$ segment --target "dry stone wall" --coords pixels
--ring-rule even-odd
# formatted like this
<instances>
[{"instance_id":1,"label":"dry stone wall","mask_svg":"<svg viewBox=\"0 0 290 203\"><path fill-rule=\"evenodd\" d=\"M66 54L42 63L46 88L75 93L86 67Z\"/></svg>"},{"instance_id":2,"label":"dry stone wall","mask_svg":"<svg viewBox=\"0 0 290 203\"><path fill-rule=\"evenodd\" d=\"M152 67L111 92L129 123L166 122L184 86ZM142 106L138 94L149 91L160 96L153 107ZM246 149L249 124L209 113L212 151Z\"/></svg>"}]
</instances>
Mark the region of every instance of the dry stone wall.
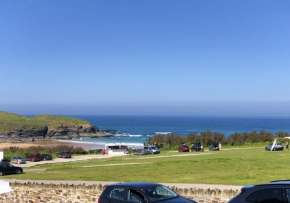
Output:
<instances>
[{"instance_id":1,"label":"dry stone wall","mask_svg":"<svg viewBox=\"0 0 290 203\"><path fill-rule=\"evenodd\" d=\"M0 203L85 203L98 202L98 198L106 186L104 185L84 185L52 184L27 183L9 183L14 192L11 192L0 195ZM193 188L184 189L173 187L169 188L173 190L179 194L199 202L200 203L225 203L234 196L240 192L237 190L232 190L206 189L208 190Z\"/></svg>"}]
</instances>

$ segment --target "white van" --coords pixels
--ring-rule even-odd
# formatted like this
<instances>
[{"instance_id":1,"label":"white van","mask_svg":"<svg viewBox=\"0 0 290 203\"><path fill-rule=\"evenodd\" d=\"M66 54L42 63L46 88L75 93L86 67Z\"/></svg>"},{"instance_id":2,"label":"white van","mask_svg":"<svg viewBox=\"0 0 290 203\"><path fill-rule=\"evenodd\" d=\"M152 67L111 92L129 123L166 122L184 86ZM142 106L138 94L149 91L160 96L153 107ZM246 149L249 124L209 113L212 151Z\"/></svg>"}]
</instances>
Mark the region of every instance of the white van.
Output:
<instances>
[{"instance_id":1,"label":"white van","mask_svg":"<svg viewBox=\"0 0 290 203\"><path fill-rule=\"evenodd\" d=\"M159 154L160 152L160 151L157 147L149 145L148 146L144 146L145 151L146 150L149 150L153 152L153 154Z\"/></svg>"}]
</instances>

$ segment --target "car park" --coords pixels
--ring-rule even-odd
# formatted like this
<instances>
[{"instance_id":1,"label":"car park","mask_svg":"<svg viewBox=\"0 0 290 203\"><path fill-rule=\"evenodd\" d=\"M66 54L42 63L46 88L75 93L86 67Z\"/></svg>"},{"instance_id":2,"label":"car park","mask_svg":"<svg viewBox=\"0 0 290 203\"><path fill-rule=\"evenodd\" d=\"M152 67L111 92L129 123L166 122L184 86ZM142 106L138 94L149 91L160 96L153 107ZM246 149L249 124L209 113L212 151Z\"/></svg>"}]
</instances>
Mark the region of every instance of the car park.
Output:
<instances>
[{"instance_id":1,"label":"car park","mask_svg":"<svg viewBox=\"0 0 290 203\"><path fill-rule=\"evenodd\" d=\"M143 155L152 154L154 153L150 150L146 149L137 149L132 153L135 155Z\"/></svg>"},{"instance_id":2,"label":"car park","mask_svg":"<svg viewBox=\"0 0 290 203\"><path fill-rule=\"evenodd\" d=\"M63 151L59 153L58 153L57 157L60 158L71 158L71 152L67 151Z\"/></svg>"},{"instance_id":3,"label":"car park","mask_svg":"<svg viewBox=\"0 0 290 203\"><path fill-rule=\"evenodd\" d=\"M283 147L282 143L276 143L273 149L273 151L282 150L284 149L284 145ZM273 143L270 144L265 147L265 150L270 151L272 149Z\"/></svg>"},{"instance_id":4,"label":"car park","mask_svg":"<svg viewBox=\"0 0 290 203\"><path fill-rule=\"evenodd\" d=\"M189 152L189 147L187 145L183 144L179 146L178 151L179 152Z\"/></svg>"},{"instance_id":5,"label":"car park","mask_svg":"<svg viewBox=\"0 0 290 203\"><path fill-rule=\"evenodd\" d=\"M52 155L48 154L41 154L41 159L44 160L52 160Z\"/></svg>"},{"instance_id":6,"label":"car park","mask_svg":"<svg viewBox=\"0 0 290 203\"><path fill-rule=\"evenodd\" d=\"M0 163L0 176L5 175L15 174L19 174L23 173L23 169L20 167L16 167L8 163Z\"/></svg>"},{"instance_id":7,"label":"car park","mask_svg":"<svg viewBox=\"0 0 290 203\"><path fill-rule=\"evenodd\" d=\"M131 183L123 183L108 185L102 193L99 198L98 203L128 203L132 202L141 203L153 203L151 202L158 203L196 203L196 202L187 198L181 196L172 191L166 187L160 184L153 183L139 182L133 182Z\"/></svg>"},{"instance_id":8,"label":"car park","mask_svg":"<svg viewBox=\"0 0 290 203\"><path fill-rule=\"evenodd\" d=\"M13 158L12 156L10 163L15 164L25 164L26 163L26 159L20 156L14 156Z\"/></svg>"},{"instance_id":9,"label":"car park","mask_svg":"<svg viewBox=\"0 0 290 203\"><path fill-rule=\"evenodd\" d=\"M200 142L197 142L193 144L191 150L192 151L204 151L203 147Z\"/></svg>"},{"instance_id":10,"label":"car park","mask_svg":"<svg viewBox=\"0 0 290 203\"><path fill-rule=\"evenodd\" d=\"M27 161L32 161L33 162L37 161L41 161L41 155L38 153L31 153L27 155L26 158Z\"/></svg>"},{"instance_id":11,"label":"car park","mask_svg":"<svg viewBox=\"0 0 290 203\"><path fill-rule=\"evenodd\" d=\"M215 143L212 143L209 147L209 151L215 151L220 150L219 147L219 145Z\"/></svg>"},{"instance_id":12,"label":"car park","mask_svg":"<svg viewBox=\"0 0 290 203\"><path fill-rule=\"evenodd\" d=\"M160 150L155 146L147 145L149 146L144 146L145 151L146 150L148 150L152 151L153 154L159 154L160 152Z\"/></svg>"},{"instance_id":13,"label":"car park","mask_svg":"<svg viewBox=\"0 0 290 203\"><path fill-rule=\"evenodd\" d=\"M267 183L255 185L249 185L242 188L241 193L236 196L227 203L282 203L289 203L290 201L290 180L286 180L284 181L275 181Z\"/></svg>"}]
</instances>

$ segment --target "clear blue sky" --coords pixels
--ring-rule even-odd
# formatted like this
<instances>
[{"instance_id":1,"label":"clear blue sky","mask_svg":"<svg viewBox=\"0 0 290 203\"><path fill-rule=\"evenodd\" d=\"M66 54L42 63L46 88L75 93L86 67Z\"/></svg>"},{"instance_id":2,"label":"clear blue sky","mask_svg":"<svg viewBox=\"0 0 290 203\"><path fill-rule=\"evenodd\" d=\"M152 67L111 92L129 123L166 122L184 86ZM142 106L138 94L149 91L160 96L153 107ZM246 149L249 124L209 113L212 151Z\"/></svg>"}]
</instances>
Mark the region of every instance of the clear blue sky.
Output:
<instances>
[{"instance_id":1,"label":"clear blue sky","mask_svg":"<svg viewBox=\"0 0 290 203\"><path fill-rule=\"evenodd\" d=\"M235 116L290 116L290 0L277 1L273 0L148 0L48 0L44 1L34 0L16 1L0 0L0 72L1 78L0 95L0 110L23 114L117 114L178 115Z\"/></svg>"}]
</instances>

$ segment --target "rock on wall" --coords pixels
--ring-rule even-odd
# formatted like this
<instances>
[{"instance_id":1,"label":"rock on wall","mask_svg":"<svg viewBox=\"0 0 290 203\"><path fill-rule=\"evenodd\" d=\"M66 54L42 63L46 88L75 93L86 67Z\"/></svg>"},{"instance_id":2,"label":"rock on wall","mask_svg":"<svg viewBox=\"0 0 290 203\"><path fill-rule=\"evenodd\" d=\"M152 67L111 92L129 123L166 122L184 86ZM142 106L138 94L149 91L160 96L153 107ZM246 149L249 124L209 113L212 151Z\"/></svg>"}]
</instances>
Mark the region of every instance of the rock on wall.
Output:
<instances>
[{"instance_id":1,"label":"rock on wall","mask_svg":"<svg viewBox=\"0 0 290 203\"><path fill-rule=\"evenodd\" d=\"M40 202L45 203L86 203L97 202L99 196L105 188L105 185L94 185L86 186L85 184L81 185L55 184L48 184L30 183L32 182L24 183L9 183L14 192L11 192L0 195L0 203L36 203ZM199 202L200 203L225 203L234 196L240 192L237 190L226 190L222 191L217 189L212 190L208 189L208 190L192 188L186 189L182 189L174 187L169 188L173 190L179 194Z\"/></svg>"}]
</instances>

